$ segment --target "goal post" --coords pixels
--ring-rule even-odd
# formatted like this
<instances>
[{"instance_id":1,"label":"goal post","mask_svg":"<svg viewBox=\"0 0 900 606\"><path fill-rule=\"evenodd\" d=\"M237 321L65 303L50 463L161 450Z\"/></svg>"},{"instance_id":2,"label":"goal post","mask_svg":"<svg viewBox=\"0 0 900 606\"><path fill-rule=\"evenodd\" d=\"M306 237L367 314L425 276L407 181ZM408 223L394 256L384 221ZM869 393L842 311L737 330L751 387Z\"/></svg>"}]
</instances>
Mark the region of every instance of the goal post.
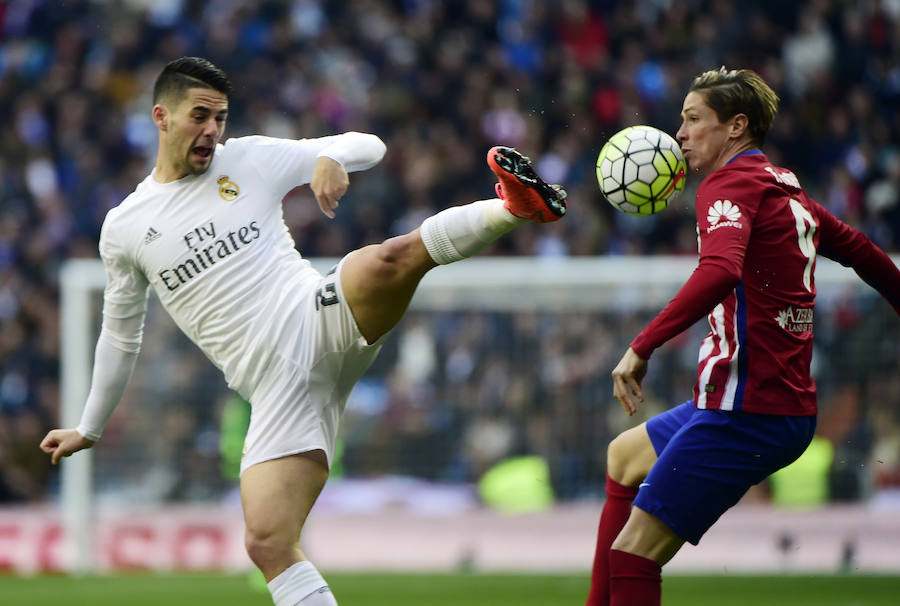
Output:
<instances>
[{"instance_id":1,"label":"goal post","mask_svg":"<svg viewBox=\"0 0 900 606\"><path fill-rule=\"evenodd\" d=\"M649 317L669 300L690 275L696 265L696 257L649 256L645 257L602 257L526 258L481 257L439 268L424 277L410 306L411 311L437 312L505 313L530 312L550 313L569 318L599 311L626 314L639 311ZM100 260L70 260L61 269L61 425L72 428L78 423L90 385L94 348L100 325L102 293L106 281ZM60 503L64 538L64 560L66 569L75 573L88 573L96 569L94 537L95 491L97 449L88 449L62 462ZM853 271L819 257L815 277L823 306L847 292L856 297L865 296L867 288ZM315 267L324 274L336 263L337 259L311 259ZM616 351L625 349L627 341L607 344ZM150 363L146 353L138 362L138 367ZM876 337L893 340L890 331Z\"/></svg>"},{"instance_id":2,"label":"goal post","mask_svg":"<svg viewBox=\"0 0 900 606\"><path fill-rule=\"evenodd\" d=\"M93 362L92 354L98 331L96 326L98 315L93 304L93 295L105 287L105 275L100 260L69 260L61 269L61 350L60 363L61 383L60 422L63 427L74 427L78 425L90 385ZM61 510L64 533L64 551L63 560L67 568L78 575L93 571L92 514L92 453L90 449L65 461L61 466Z\"/></svg>"}]
</instances>

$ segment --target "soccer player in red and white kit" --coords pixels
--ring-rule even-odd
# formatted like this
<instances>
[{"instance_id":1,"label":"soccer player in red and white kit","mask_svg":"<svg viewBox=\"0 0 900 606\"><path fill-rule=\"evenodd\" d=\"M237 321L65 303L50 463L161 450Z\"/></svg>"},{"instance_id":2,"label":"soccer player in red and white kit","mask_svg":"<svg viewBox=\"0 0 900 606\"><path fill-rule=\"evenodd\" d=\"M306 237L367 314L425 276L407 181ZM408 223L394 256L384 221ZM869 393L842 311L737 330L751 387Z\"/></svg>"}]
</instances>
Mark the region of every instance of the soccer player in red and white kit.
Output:
<instances>
[{"instance_id":1,"label":"soccer player in red and white kit","mask_svg":"<svg viewBox=\"0 0 900 606\"><path fill-rule=\"evenodd\" d=\"M493 147L486 160L498 179L497 197L445 209L411 232L348 253L329 274L322 276L297 251L283 219L282 198L295 187L308 184L322 212L332 218L349 185L349 172L367 169L380 162L386 147L375 135L353 132L310 139L292 140L258 136L232 138L222 143L232 87L224 72L204 58L184 57L169 63L155 81L152 115L160 136L154 171L105 219L99 245L107 275L101 332L97 343L91 389L78 427L50 431L40 445L53 461L94 445L122 395L139 353L149 287L153 289L177 324L224 373L229 385L251 403L252 412L241 464L241 492L248 554L264 575L276 606L336 606L337 602L318 571L298 547L303 525L327 478L333 458L340 417L353 386L375 358L385 338L404 313L420 279L433 268L472 256L502 235L526 223L556 221L566 213L565 192L540 180L528 159L509 147Z\"/></svg>"},{"instance_id":2,"label":"soccer player in red and white kit","mask_svg":"<svg viewBox=\"0 0 900 606\"><path fill-rule=\"evenodd\" d=\"M692 399L618 435L608 447L607 499L600 519L588 606L659 606L661 599L661 568L687 541L696 545L704 533L755 484L799 457L812 439L816 424L816 387L809 371L813 346L814 272L817 253L851 267L900 313L900 270L862 233L841 222L807 195L792 172L772 165L760 150L777 110L778 96L751 70L721 69L702 73L693 82L684 101L678 138L690 169L705 177L698 189L695 206L699 237L699 264L681 290L632 343L612 373L615 397L630 416L643 398L641 384L652 352L708 314L710 331L700 347L698 373Z\"/></svg>"}]
</instances>

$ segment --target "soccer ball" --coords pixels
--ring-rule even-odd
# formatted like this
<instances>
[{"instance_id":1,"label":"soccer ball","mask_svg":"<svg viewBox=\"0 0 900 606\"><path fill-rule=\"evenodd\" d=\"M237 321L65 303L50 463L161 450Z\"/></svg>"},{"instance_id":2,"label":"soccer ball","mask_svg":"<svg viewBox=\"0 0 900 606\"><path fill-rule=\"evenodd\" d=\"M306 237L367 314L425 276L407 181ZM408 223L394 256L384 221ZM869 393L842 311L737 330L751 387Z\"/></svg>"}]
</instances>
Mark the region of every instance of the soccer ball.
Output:
<instances>
[{"instance_id":1,"label":"soccer ball","mask_svg":"<svg viewBox=\"0 0 900 606\"><path fill-rule=\"evenodd\" d=\"M683 191L685 183L685 163L678 143L666 133L651 126L640 125L625 128L611 137L601 150L597 159L596 172L602 195L617 209L632 215L648 215L661 211Z\"/></svg>"}]
</instances>

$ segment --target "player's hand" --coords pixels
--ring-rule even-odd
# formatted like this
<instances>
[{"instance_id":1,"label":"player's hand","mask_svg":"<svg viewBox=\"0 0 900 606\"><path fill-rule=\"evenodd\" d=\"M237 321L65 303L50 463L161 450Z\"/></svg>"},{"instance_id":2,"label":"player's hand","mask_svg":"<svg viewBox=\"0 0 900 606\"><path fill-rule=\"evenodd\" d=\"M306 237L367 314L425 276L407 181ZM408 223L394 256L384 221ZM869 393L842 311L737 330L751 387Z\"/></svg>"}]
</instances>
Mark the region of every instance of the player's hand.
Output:
<instances>
[{"instance_id":1,"label":"player's hand","mask_svg":"<svg viewBox=\"0 0 900 606\"><path fill-rule=\"evenodd\" d=\"M67 457L76 452L83 449L89 448L94 445L94 441L84 437L74 429L56 429L50 431L41 442L40 447L44 452L50 454L52 464L56 465L62 457Z\"/></svg>"},{"instance_id":2,"label":"player's hand","mask_svg":"<svg viewBox=\"0 0 900 606\"><path fill-rule=\"evenodd\" d=\"M349 176L344 167L336 161L327 157L320 157L317 161L310 183L311 189L322 212L331 219L335 217L334 209L338 207L340 198L345 194L349 186Z\"/></svg>"},{"instance_id":3,"label":"player's hand","mask_svg":"<svg viewBox=\"0 0 900 606\"><path fill-rule=\"evenodd\" d=\"M647 371L648 362L640 357L629 347L620 361L611 373L614 385L614 396L620 403L629 416L633 415L637 409L636 399L639 403L644 401L641 387L641 383Z\"/></svg>"}]
</instances>

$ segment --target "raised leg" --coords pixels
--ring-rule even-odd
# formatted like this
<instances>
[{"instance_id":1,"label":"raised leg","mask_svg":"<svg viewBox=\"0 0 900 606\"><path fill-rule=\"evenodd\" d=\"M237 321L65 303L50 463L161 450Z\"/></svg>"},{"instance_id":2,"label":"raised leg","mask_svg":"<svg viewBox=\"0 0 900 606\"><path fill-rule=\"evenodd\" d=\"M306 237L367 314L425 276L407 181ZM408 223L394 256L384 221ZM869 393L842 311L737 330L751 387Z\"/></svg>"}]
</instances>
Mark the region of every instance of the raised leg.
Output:
<instances>
[{"instance_id":1,"label":"raised leg","mask_svg":"<svg viewBox=\"0 0 900 606\"><path fill-rule=\"evenodd\" d=\"M547 184L537 176L529 159L512 148L494 146L488 154L488 165L498 178L498 199L489 199L449 208L425 220L420 228L408 234L390 239L378 245L367 246L348 255L341 269L341 288L364 338L371 343L390 331L404 314L419 282L428 271L440 264L447 264L473 256L504 234L529 221L546 222L558 220L566 213L566 194L561 188Z\"/></svg>"}]
</instances>

